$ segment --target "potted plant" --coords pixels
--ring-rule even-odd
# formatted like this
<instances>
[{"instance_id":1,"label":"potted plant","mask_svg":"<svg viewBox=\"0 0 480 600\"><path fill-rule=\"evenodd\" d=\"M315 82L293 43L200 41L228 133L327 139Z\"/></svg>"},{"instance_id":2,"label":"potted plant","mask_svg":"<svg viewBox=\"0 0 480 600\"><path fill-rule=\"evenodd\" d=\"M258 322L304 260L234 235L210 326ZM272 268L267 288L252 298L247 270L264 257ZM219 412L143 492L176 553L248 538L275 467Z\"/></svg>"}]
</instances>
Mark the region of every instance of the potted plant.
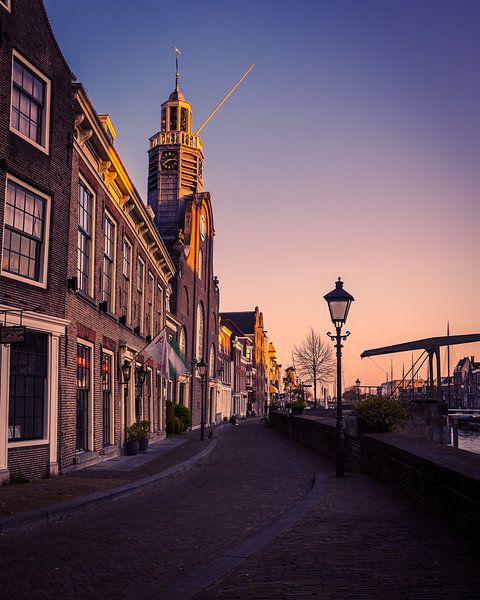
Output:
<instances>
[{"instance_id":1,"label":"potted plant","mask_svg":"<svg viewBox=\"0 0 480 600\"><path fill-rule=\"evenodd\" d=\"M149 439L150 421L146 420L142 420L138 425L139 437L139 452L145 452L148 448Z\"/></svg>"},{"instance_id":2,"label":"potted plant","mask_svg":"<svg viewBox=\"0 0 480 600\"><path fill-rule=\"evenodd\" d=\"M138 454L139 450L140 438L140 434L137 422L132 424L132 425L126 428L126 436L125 447L126 455L130 456Z\"/></svg>"}]
</instances>

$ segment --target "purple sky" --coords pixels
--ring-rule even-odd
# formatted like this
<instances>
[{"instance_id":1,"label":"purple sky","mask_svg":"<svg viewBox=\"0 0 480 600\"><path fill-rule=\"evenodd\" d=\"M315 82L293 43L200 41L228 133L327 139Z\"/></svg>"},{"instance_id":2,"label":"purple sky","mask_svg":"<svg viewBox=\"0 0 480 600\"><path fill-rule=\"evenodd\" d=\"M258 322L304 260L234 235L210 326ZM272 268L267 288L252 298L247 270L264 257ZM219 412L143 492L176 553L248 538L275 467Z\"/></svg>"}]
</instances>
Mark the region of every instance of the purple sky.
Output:
<instances>
[{"instance_id":1,"label":"purple sky","mask_svg":"<svg viewBox=\"0 0 480 600\"><path fill-rule=\"evenodd\" d=\"M163 2L144 0L133 8L130 0L66 2L62 0L45 0L47 10L63 53L100 113L110 113L118 132L117 148L141 194L145 196L148 137L159 130L159 107L174 87L174 45L181 49L181 89L193 106L195 125L199 124L253 61L256 68L201 134L204 142L206 189L212 192L216 224L215 268L221 282L222 310L249 310L258 304L285 367L293 344L298 343L311 325L323 334L331 327L323 297L340 274L355 299L348 324L352 334L345 344L345 384L350 385L358 376L365 385L384 381L391 357L360 361L359 353L368 348L445 333L447 319L454 334L479 332L480 184L480 2L473 0L415 0L245 1ZM473 345L455 348L455 359L480 351ZM411 356L394 358L394 375L399 376L403 359L409 365Z\"/></svg>"}]
</instances>

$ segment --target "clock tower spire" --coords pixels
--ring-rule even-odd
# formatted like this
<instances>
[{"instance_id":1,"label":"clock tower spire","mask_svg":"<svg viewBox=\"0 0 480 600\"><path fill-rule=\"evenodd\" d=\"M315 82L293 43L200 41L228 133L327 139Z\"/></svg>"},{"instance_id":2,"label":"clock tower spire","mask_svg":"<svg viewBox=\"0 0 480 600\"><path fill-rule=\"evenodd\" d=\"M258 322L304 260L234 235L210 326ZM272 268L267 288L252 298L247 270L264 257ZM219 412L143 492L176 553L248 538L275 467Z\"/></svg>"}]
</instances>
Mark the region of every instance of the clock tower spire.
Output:
<instances>
[{"instance_id":1,"label":"clock tower spire","mask_svg":"<svg viewBox=\"0 0 480 600\"><path fill-rule=\"evenodd\" d=\"M203 160L202 143L200 137L192 133L192 105L185 98L179 87L178 57L180 52L176 48L176 70L175 89L161 106L161 130L150 138L148 184L148 203L154 210L156 227L165 239L176 239L179 228L183 227L183 219L185 200L203 190Z\"/></svg>"}]
</instances>

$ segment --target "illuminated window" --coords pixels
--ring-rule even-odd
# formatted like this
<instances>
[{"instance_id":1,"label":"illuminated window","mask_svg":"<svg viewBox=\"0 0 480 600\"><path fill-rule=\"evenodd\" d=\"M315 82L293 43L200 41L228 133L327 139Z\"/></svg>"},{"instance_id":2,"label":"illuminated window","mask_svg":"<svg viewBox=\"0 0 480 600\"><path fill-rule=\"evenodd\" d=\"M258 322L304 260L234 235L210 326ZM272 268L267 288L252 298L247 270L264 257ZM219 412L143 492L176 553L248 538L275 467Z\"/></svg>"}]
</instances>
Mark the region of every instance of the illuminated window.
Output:
<instances>
[{"instance_id":1,"label":"illuminated window","mask_svg":"<svg viewBox=\"0 0 480 600\"><path fill-rule=\"evenodd\" d=\"M104 255L103 266L102 289L102 297L103 301L107 302L107 307L108 311L113 312L114 308L113 303L113 299L114 267L115 237L115 226L113 221L107 215L105 216L104 231Z\"/></svg>"},{"instance_id":2,"label":"illuminated window","mask_svg":"<svg viewBox=\"0 0 480 600\"><path fill-rule=\"evenodd\" d=\"M78 289L86 294L90 294L93 287L91 282L92 262L92 225L93 203L93 195L87 188L82 181L79 181L78 198L78 236L77 240L78 246L77 265Z\"/></svg>"},{"instance_id":3,"label":"illuminated window","mask_svg":"<svg viewBox=\"0 0 480 600\"><path fill-rule=\"evenodd\" d=\"M88 450L88 432L89 414L91 390L91 348L78 342L77 347L77 395L76 418L76 451Z\"/></svg>"},{"instance_id":4,"label":"illuminated window","mask_svg":"<svg viewBox=\"0 0 480 600\"><path fill-rule=\"evenodd\" d=\"M11 128L22 137L48 152L48 121L50 82L32 65L14 53L13 63L12 84L11 115Z\"/></svg>"},{"instance_id":5,"label":"illuminated window","mask_svg":"<svg viewBox=\"0 0 480 600\"><path fill-rule=\"evenodd\" d=\"M46 225L48 217L49 202L47 198L39 195L29 187L24 187L15 181L8 178L5 208L5 217L2 262L2 272L15 277L24 278L42 284L46 283L47 246L46 239L48 232Z\"/></svg>"},{"instance_id":6,"label":"illuminated window","mask_svg":"<svg viewBox=\"0 0 480 600\"><path fill-rule=\"evenodd\" d=\"M113 405L112 399L113 381L113 371L112 366L113 362L111 353L102 352L101 364L102 368L102 377L103 425L102 429L103 445L104 447L112 444Z\"/></svg>"}]
</instances>

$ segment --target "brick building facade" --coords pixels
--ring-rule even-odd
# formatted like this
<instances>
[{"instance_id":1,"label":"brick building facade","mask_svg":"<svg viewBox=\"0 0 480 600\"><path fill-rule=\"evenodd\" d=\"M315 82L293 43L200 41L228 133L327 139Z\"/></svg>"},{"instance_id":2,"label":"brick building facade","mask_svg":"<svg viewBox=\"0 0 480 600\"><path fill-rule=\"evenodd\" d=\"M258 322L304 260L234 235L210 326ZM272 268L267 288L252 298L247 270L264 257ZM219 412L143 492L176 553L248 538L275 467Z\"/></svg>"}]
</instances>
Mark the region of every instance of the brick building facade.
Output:
<instances>
[{"instance_id":1,"label":"brick building facade","mask_svg":"<svg viewBox=\"0 0 480 600\"><path fill-rule=\"evenodd\" d=\"M61 342L64 338L67 322L65 318L65 286L67 263L67 232L64 226L68 221L74 113L72 84L73 76L58 47L52 32L42 3L35 0L0 3L0 249L1 255L0 286L0 322L4 325L24 325L27 329L24 343L0 345L0 481L8 479L11 473L20 477L38 476L58 473L57 426L59 365L63 362Z\"/></svg>"},{"instance_id":2,"label":"brick building facade","mask_svg":"<svg viewBox=\"0 0 480 600\"><path fill-rule=\"evenodd\" d=\"M74 78L57 45L41 0L18 0L0 3L1 46L0 60L0 130L0 323L4 326L21 325L27 328L23 343L0 344L0 483L12 476L28 478L51 475L97 461L120 452L123 443L125 425L142 418L151 421L151 433L164 434L164 404L166 387L157 365L140 352L150 338L169 321L168 306L173 263L153 223L152 214L139 197L114 148L115 129L107 116L98 116L81 86L73 83ZM125 360L132 361L134 375L141 366L146 370L146 383L141 388L133 375L126 391L122 383L120 367Z\"/></svg>"}]
</instances>

